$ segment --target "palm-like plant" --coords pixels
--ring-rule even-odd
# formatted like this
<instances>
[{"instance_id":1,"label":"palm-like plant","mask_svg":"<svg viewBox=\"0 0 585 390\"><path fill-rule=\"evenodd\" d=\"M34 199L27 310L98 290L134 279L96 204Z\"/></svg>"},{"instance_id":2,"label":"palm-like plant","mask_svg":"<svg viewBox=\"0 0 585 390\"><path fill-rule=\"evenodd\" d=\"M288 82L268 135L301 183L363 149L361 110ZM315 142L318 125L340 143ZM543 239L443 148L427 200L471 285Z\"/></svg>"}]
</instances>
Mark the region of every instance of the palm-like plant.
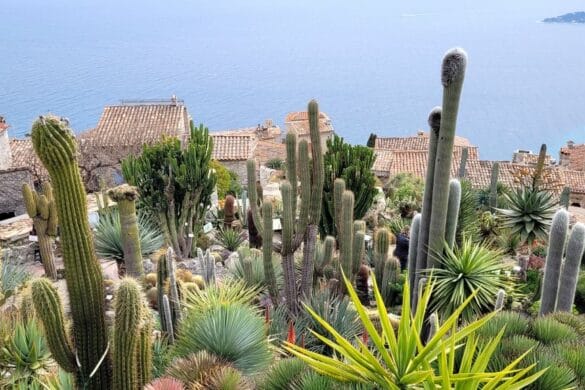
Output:
<instances>
[{"instance_id":1,"label":"palm-like plant","mask_svg":"<svg viewBox=\"0 0 585 390\"><path fill-rule=\"evenodd\" d=\"M481 244L473 243L469 238L464 240L461 246L453 249L445 245L445 253L437 255L440 267L425 271L434 278L435 284L431 301L431 309L438 312L442 318L446 317L457 311L470 295L476 292L474 299L461 311L461 317L464 321L468 322L476 316L493 309L494 301L499 289L506 289L506 283L500 272L504 267L502 260L502 252L491 250Z\"/></svg>"},{"instance_id":2,"label":"palm-like plant","mask_svg":"<svg viewBox=\"0 0 585 390\"><path fill-rule=\"evenodd\" d=\"M121 261L124 257L122 241L122 234L118 209L110 209L112 210L100 214L99 221L95 228L95 249L99 257ZM139 235L141 251L143 256L149 255L162 247L164 243L164 239L163 234L158 225L157 221L148 214L144 212L139 212L137 218L137 222L139 229Z\"/></svg>"},{"instance_id":3,"label":"palm-like plant","mask_svg":"<svg viewBox=\"0 0 585 390\"><path fill-rule=\"evenodd\" d=\"M501 216L502 226L510 229L512 234L520 236L521 244L527 243L530 247L534 241L538 239L546 240L548 232L555 210L555 202L551 193L530 188L522 188L505 195L508 205L508 209L497 209Z\"/></svg>"},{"instance_id":4,"label":"palm-like plant","mask_svg":"<svg viewBox=\"0 0 585 390\"><path fill-rule=\"evenodd\" d=\"M406 388L445 389L517 389L532 383L541 375L542 371L526 376L535 365L519 370L515 368L524 355L498 372L487 372L487 365L503 334L503 331L487 343L480 345L474 333L492 318L496 313L489 314L482 318L457 329L457 324L461 314L469 303L475 299L475 293L468 297L463 304L432 333L425 344L421 336L425 320L425 315L432 292L432 283L427 283L426 288L420 297L416 312L411 312L408 283L406 284L399 327L397 333L393 328L388 317L388 313L374 278L372 277L374 292L381 324L381 331L377 330L367 314L350 282L344 277L345 285L371 341L371 347L358 339L350 341L341 335L330 325L313 311L307 309L322 326L333 335L334 341L322 335L315 333L318 338L335 350L339 357L328 357L289 343L285 349L307 363L317 372L341 381L352 382L372 383L383 389L401 390ZM455 364L455 354L462 353L459 366Z\"/></svg>"}]
</instances>

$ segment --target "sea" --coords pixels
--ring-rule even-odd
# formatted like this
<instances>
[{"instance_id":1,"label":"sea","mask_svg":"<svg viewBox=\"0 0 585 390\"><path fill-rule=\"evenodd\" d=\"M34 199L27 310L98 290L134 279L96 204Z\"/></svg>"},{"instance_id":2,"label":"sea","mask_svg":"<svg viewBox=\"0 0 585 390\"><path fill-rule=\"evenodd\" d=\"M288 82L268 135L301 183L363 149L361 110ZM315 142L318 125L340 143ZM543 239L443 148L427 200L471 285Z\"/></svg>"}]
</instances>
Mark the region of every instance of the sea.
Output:
<instances>
[{"instance_id":1,"label":"sea","mask_svg":"<svg viewBox=\"0 0 585 390\"><path fill-rule=\"evenodd\" d=\"M336 132L353 144L365 144L370 132L383 136L406 136L427 129L426 118L432 107L441 104L440 66L443 54L453 46L466 49L469 60L460 108L457 133L479 146L481 159L509 159L516 148L536 151L545 142L554 158L567 140L585 143L585 24L541 24L542 19L585 9L584 0L503 0L481 1L447 0L239 0L198 1L194 0L2 0L0 6L0 114L10 123L9 137L25 138L35 117L48 112L67 117L77 133L95 127L104 106L128 99L169 99L173 94L184 100L195 122L207 125L212 131L254 126L268 118L282 126L287 112L304 110L311 97L319 100L321 110L330 116Z\"/></svg>"}]
</instances>

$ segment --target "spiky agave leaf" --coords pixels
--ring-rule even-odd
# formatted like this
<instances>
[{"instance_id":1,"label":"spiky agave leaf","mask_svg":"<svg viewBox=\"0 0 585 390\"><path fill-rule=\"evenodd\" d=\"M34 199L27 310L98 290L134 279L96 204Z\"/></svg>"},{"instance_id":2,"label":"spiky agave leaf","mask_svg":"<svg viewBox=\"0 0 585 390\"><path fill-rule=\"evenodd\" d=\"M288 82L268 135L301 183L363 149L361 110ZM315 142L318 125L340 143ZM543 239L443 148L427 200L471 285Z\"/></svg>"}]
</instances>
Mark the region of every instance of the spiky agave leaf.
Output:
<instances>
[{"instance_id":1,"label":"spiky agave leaf","mask_svg":"<svg viewBox=\"0 0 585 390\"><path fill-rule=\"evenodd\" d=\"M241 280L226 279L220 283L213 284L208 286L203 290L188 290L185 295L183 304L185 309L188 313L202 313L211 308L224 304L236 304L234 303L248 304L253 301L259 292L258 288L246 286L245 282Z\"/></svg>"},{"instance_id":2,"label":"spiky agave leaf","mask_svg":"<svg viewBox=\"0 0 585 390\"><path fill-rule=\"evenodd\" d=\"M569 326L559 322L552 317L546 316L537 318L532 324L532 331L536 339L545 345L550 345L555 343L575 341L579 339L579 336L575 330Z\"/></svg>"}]
</instances>

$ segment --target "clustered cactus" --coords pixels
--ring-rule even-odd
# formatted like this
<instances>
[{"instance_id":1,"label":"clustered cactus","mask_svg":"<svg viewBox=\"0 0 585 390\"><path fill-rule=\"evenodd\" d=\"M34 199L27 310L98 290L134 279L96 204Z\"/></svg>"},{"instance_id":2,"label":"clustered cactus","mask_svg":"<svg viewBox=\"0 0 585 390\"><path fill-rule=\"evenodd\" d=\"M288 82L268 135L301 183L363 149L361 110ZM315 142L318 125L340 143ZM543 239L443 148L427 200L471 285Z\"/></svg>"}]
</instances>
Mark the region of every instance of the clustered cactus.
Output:
<instances>
[{"instance_id":1,"label":"clustered cactus","mask_svg":"<svg viewBox=\"0 0 585 390\"><path fill-rule=\"evenodd\" d=\"M169 247L166 254L162 254L159 258L157 266L157 287L159 315L161 322L161 330L166 333L171 343L173 342L180 324L181 316L181 312L179 292L174 263L175 254L172 248Z\"/></svg>"},{"instance_id":2,"label":"clustered cactus","mask_svg":"<svg viewBox=\"0 0 585 390\"><path fill-rule=\"evenodd\" d=\"M40 253L46 276L54 280L57 278L57 274L54 261L53 245L53 241L57 234L58 221L57 210L52 187L47 181L42 186L42 194L31 188L28 184L24 184L22 191L27 212L29 217L33 219L33 224L38 240Z\"/></svg>"},{"instance_id":3,"label":"clustered cactus","mask_svg":"<svg viewBox=\"0 0 585 390\"><path fill-rule=\"evenodd\" d=\"M215 259L208 248L204 253L200 248L197 248L197 258L201 267L202 274L206 284L210 284L215 283L216 278L215 269Z\"/></svg>"},{"instance_id":4,"label":"clustered cactus","mask_svg":"<svg viewBox=\"0 0 585 390\"><path fill-rule=\"evenodd\" d=\"M550 231L548 252L547 253L541 298L540 315L545 315L557 311L571 311L574 300L579 274L581 261L585 247L585 224L577 223L573 228L569 238L564 261L563 257L569 224L569 213L561 208L554 216Z\"/></svg>"},{"instance_id":5,"label":"clustered cactus","mask_svg":"<svg viewBox=\"0 0 585 390\"><path fill-rule=\"evenodd\" d=\"M373 255L374 269L374 277L386 304L391 305L394 300L392 286L398 283L401 272L401 268L399 260L392 256L389 256L389 251L391 234L386 228L381 228L376 231L374 238L374 251Z\"/></svg>"},{"instance_id":6,"label":"clustered cactus","mask_svg":"<svg viewBox=\"0 0 585 390\"><path fill-rule=\"evenodd\" d=\"M35 310L45 329L48 344L55 359L64 371L75 374L78 387L88 389L132 389L141 388L149 377L149 365L133 363L134 361L147 362L142 356L150 350L149 338L145 339L139 336L144 328L149 326L139 286L135 281L128 279L121 282L116 300L116 316L113 345L109 344L105 316L103 276L100 265L96 257L88 220L85 192L76 161L76 145L71 132L66 123L57 117L40 117L33 125L32 138L34 148L50 175L54 187L57 214L59 218L61 243L72 318L71 336L67 333L61 302L55 287L46 279L36 279L31 286ZM139 337L141 342L136 342L133 336ZM135 334L129 330L136 330Z\"/></svg>"}]
</instances>

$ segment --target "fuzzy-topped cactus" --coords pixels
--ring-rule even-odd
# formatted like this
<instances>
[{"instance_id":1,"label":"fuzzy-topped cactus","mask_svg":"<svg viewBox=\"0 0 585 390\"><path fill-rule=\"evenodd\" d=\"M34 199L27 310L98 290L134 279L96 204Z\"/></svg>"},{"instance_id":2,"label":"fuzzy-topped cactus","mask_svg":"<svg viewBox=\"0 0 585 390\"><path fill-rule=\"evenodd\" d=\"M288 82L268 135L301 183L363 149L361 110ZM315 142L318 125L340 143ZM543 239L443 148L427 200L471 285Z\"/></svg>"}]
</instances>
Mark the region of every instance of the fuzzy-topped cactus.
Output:
<instances>
[{"instance_id":1,"label":"fuzzy-topped cactus","mask_svg":"<svg viewBox=\"0 0 585 390\"><path fill-rule=\"evenodd\" d=\"M86 203L86 196L77 164L77 156L76 143L66 121L53 116L46 116L35 121L32 128L32 141L35 151L49 173L54 189L57 212L60 225L60 239L71 310L73 337L78 364L77 375L78 383L83 384L88 389L105 389L111 387L111 360L108 350L108 332L106 327L103 278L101 268L95 253L89 222ZM53 318L47 315L43 321L45 327L52 327L49 323ZM95 370L94 376L89 376Z\"/></svg>"},{"instance_id":2,"label":"fuzzy-topped cactus","mask_svg":"<svg viewBox=\"0 0 585 390\"><path fill-rule=\"evenodd\" d=\"M113 201L117 202L119 213L124 260L125 268L129 276L136 278L143 278L144 272L138 225L136 211L136 201L138 197L138 193L136 187L123 184L108 191L108 195Z\"/></svg>"},{"instance_id":3,"label":"fuzzy-topped cactus","mask_svg":"<svg viewBox=\"0 0 585 390\"><path fill-rule=\"evenodd\" d=\"M24 184L22 191L27 212L29 217L33 219L33 223L38 239L40 253L46 276L54 280L58 277L57 276L54 260L53 245L53 241L57 234L57 220L58 222L57 210L52 187L47 181L42 186L43 192L39 193L33 189L28 184Z\"/></svg>"},{"instance_id":4,"label":"fuzzy-topped cactus","mask_svg":"<svg viewBox=\"0 0 585 390\"><path fill-rule=\"evenodd\" d=\"M232 224L236 217L236 201L234 195L228 194L225 199L223 210L224 216L224 227L228 228L232 228Z\"/></svg>"}]
</instances>

